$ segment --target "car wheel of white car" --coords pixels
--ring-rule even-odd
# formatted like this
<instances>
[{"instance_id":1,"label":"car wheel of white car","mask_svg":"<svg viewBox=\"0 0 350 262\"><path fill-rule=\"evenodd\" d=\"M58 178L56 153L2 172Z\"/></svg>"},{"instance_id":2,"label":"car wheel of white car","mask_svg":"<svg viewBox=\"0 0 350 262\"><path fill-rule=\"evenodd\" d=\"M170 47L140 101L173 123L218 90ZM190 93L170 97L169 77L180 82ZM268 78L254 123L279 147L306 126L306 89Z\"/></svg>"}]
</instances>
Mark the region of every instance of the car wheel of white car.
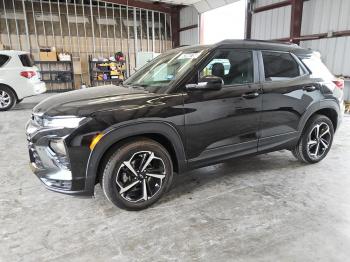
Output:
<instances>
[{"instance_id":1,"label":"car wheel of white car","mask_svg":"<svg viewBox=\"0 0 350 262\"><path fill-rule=\"evenodd\" d=\"M16 105L16 98L14 92L9 88L5 86L0 85L0 111L5 111L9 110Z\"/></svg>"}]
</instances>

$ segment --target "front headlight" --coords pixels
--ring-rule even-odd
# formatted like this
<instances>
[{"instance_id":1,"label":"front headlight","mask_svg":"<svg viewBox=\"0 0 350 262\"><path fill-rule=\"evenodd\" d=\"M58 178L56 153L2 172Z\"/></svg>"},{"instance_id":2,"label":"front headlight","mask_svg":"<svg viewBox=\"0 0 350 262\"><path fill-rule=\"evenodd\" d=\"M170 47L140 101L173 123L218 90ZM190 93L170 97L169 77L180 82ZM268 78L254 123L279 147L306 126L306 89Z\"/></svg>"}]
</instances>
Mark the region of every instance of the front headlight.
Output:
<instances>
[{"instance_id":1,"label":"front headlight","mask_svg":"<svg viewBox=\"0 0 350 262\"><path fill-rule=\"evenodd\" d=\"M78 127L84 120L85 119L84 117L80 118L71 116L66 116L68 117L58 117L48 118L44 117L42 121L42 126L47 127L57 127L74 128Z\"/></svg>"}]
</instances>

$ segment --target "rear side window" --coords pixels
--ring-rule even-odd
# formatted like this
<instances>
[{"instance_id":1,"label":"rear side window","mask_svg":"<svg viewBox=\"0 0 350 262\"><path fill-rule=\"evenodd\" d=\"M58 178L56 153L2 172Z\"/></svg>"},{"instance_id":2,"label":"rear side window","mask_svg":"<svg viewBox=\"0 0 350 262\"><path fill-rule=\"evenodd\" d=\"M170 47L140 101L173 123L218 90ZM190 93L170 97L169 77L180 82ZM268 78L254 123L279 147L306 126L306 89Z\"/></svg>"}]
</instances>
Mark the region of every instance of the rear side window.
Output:
<instances>
[{"instance_id":1,"label":"rear side window","mask_svg":"<svg viewBox=\"0 0 350 262\"><path fill-rule=\"evenodd\" d=\"M21 61L23 66L26 67L32 67L34 65L34 61L31 58L29 54L21 54L23 55L19 55L19 57Z\"/></svg>"},{"instance_id":2,"label":"rear side window","mask_svg":"<svg viewBox=\"0 0 350 262\"><path fill-rule=\"evenodd\" d=\"M0 67L1 67L7 63L9 61L10 57L6 55L0 55Z\"/></svg>"},{"instance_id":3,"label":"rear side window","mask_svg":"<svg viewBox=\"0 0 350 262\"><path fill-rule=\"evenodd\" d=\"M289 53L269 52L263 51L262 53L264 66L265 76L265 81L275 81L286 80L300 76L304 74L304 72L297 61Z\"/></svg>"},{"instance_id":4,"label":"rear side window","mask_svg":"<svg viewBox=\"0 0 350 262\"><path fill-rule=\"evenodd\" d=\"M311 77L314 78L321 78L323 79L332 81L334 78L334 76L333 75L323 63L320 58L316 57L309 57L307 58L303 58L302 60L303 62L308 68L311 72Z\"/></svg>"}]
</instances>

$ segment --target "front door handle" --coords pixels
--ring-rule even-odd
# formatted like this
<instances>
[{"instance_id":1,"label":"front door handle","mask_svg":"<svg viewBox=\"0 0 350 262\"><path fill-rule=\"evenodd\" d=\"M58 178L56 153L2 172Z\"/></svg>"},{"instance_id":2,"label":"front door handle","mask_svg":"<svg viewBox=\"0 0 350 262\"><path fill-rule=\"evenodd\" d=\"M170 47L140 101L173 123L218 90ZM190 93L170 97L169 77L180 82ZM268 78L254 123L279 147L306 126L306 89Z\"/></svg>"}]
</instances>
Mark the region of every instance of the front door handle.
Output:
<instances>
[{"instance_id":1,"label":"front door handle","mask_svg":"<svg viewBox=\"0 0 350 262\"><path fill-rule=\"evenodd\" d=\"M304 86L303 89L304 90L308 92L312 92L312 91L316 90L316 87L312 85L307 85L309 86Z\"/></svg>"},{"instance_id":2,"label":"front door handle","mask_svg":"<svg viewBox=\"0 0 350 262\"><path fill-rule=\"evenodd\" d=\"M250 93L245 93L241 96L244 98L248 98L247 99L251 98L255 98L259 96L260 94L257 92L248 92Z\"/></svg>"}]
</instances>

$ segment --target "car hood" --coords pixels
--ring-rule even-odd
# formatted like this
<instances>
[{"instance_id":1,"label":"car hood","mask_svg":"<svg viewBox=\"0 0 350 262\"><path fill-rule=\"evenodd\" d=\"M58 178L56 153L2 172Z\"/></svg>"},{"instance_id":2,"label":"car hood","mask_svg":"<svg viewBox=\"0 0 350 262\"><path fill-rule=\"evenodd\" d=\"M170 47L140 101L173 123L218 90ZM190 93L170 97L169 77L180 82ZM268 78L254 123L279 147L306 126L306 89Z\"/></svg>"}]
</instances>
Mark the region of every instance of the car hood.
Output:
<instances>
[{"instance_id":1,"label":"car hood","mask_svg":"<svg viewBox=\"0 0 350 262\"><path fill-rule=\"evenodd\" d=\"M95 87L73 91L55 95L46 99L33 108L33 113L39 115L43 115L51 117L58 116L88 116L97 111L112 110L114 109L122 103L124 104L131 100L143 100L155 95L154 93L150 93L142 89L137 88L109 85L107 86Z\"/></svg>"}]
</instances>

